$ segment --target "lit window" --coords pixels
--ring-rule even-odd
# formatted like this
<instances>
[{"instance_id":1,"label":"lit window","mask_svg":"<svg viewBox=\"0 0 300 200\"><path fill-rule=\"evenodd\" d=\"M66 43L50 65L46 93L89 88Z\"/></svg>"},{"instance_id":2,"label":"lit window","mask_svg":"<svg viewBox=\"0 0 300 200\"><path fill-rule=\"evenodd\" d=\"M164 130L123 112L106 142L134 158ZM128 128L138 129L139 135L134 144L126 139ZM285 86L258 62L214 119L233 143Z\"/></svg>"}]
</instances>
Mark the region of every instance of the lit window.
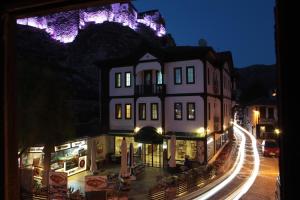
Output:
<instances>
[{"instance_id":1,"label":"lit window","mask_svg":"<svg viewBox=\"0 0 300 200\"><path fill-rule=\"evenodd\" d=\"M156 103L151 103L151 120L158 120L158 104Z\"/></svg>"},{"instance_id":2,"label":"lit window","mask_svg":"<svg viewBox=\"0 0 300 200\"><path fill-rule=\"evenodd\" d=\"M174 68L174 84L181 84L182 82L182 69L180 68Z\"/></svg>"},{"instance_id":3,"label":"lit window","mask_svg":"<svg viewBox=\"0 0 300 200\"><path fill-rule=\"evenodd\" d=\"M125 87L130 87L131 85L131 73L130 72L126 72L125 75Z\"/></svg>"},{"instance_id":4,"label":"lit window","mask_svg":"<svg viewBox=\"0 0 300 200\"><path fill-rule=\"evenodd\" d=\"M120 88L121 86L121 73L115 73L115 86L116 88Z\"/></svg>"},{"instance_id":5,"label":"lit window","mask_svg":"<svg viewBox=\"0 0 300 200\"><path fill-rule=\"evenodd\" d=\"M174 106L174 119L177 120L181 120L182 118L182 103L175 103Z\"/></svg>"},{"instance_id":6,"label":"lit window","mask_svg":"<svg viewBox=\"0 0 300 200\"><path fill-rule=\"evenodd\" d=\"M157 81L157 84L162 84L162 75L161 71L157 71L156 75L157 79L156 83Z\"/></svg>"},{"instance_id":7,"label":"lit window","mask_svg":"<svg viewBox=\"0 0 300 200\"><path fill-rule=\"evenodd\" d=\"M190 120L194 120L195 118L195 103L187 103L187 119Z\"/></svg>"},{"instance_id":8,"label":"lit window","mask_svg":"<svg viewBox=\"0 0 300 200\"><path fill-rule=\"evenodd\" d=\"M131 104L125 104L125 119L131 119Z\"/></svg>"},{"instance_id":9,"label":"lit window","mask_svg":"<svg viewBox=\"0 0 300 200\"><path fill-rule=\"evenodd\" d=\"M146 120L146 104L144 103L139 103L139 120Z\"/></svg>"},{"instance_id":10,"label":"lit window","mask_svg":"<svg viewBox=\"0 0 300 200\"><path fill-rule=\"evenodd\" d=\"M115 118L117 119L121 119L122 117L122 108L121 104L116 104L115 107Z\"/></svg>"},{"instance_id":11,"label":"lit window","mask_svg":"<svg viewBox=\"0 0 300 200\"><path fill-rule=\"evenodd\" d=\"M195 83L195 79L194 68L193 66L189 66L188 68L187 66L186 73L186 78L187 84L191 84Z\"/></svg>"}]
</instances>

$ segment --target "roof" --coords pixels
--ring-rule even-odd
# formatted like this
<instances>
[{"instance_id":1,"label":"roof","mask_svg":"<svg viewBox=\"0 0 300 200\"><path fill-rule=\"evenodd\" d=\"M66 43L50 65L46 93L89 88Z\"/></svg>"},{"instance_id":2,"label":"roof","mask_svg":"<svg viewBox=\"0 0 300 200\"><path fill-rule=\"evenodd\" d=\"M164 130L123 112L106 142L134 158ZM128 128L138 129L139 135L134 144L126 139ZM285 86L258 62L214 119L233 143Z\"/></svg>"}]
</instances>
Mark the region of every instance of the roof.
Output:
<instances>
[{"instance_id":1,"label":"roof","mask_svg":"<svg viewBox=\"0 0 300 200\"><path fill-rule=\"evenodd\" d=\"M196 59L207 60L212 64L218 67L220 66L220 62L218 56L218 54L214 51L212 47L188 46L183 46L169 47L161 48L152 46L148 44L144 43L135 51L129 56L115 59L99 60L94 63L100 67L114 67L125 66L136 65L141 57L147 53L149 53L156 57L160 60L164 62L168 62L186 60Z\"/></svg>"}]
</instances>

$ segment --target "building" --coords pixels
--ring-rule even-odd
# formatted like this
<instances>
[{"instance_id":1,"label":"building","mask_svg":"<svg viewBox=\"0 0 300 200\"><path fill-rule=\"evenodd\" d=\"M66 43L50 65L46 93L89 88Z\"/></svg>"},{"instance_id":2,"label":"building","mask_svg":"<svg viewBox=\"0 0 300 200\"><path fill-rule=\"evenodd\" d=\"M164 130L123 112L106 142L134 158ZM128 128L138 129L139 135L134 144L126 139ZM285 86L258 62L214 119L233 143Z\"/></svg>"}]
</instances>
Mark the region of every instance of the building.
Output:
<instances>
[{"instance_id":1,"label":"building","mask_svg":"<svg viewBox=\"0 0 300 200\"><path fill-rule=\"evenodd\" d=\"M244 114L245 125L248 129L251 132L258 138L262 139L267 138L276 138L277 136L275 129L277 128L278 124L278 115L277 106L275 98L271 98L263 97L255 100L246 105L244 109L245 109Z\"/></svg>"},{"instance_id":2,"label":"building","mask_svg":"<svg viewBox=\"0 0 300 200\"><path fill-rule=\"evenodd\" d=\"M136 162L141 162L149 166L158 167L164 167L170 154L170 136L176 134L176 158L178 162L183 161L186 155L191 159L196 160L203 164L208 162L228 140L228 131L231 126L230 122L232 112L233 64L230 52L217 53L210 47L174 47L159 49L147 47L143 47L133 56L121 59L109 60L98 62L100 81L100 100L103 128L114 144L114 154L119 155L122 138L126 137L127 145L133 143L136 158Z\"/></svg>"}]
</instances>

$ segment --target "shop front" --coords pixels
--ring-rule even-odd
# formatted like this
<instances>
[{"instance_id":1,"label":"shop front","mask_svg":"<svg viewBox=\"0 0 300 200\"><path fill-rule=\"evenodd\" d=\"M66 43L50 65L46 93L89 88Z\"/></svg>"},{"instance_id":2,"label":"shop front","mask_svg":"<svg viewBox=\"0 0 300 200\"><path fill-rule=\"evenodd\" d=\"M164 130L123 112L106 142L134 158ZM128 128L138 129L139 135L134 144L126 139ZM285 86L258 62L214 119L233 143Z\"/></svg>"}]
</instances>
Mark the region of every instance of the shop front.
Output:
<instances>
[{"instance_id":1,"label":"shop front","mask_svg":"<svg viewBox=\"0 0 300 200\"><path fill-rule=\"evenodd\" d=\"M215 138L216 144L216 153L228 140L228 131L223 132L225 133L220 134L216 134Z\"/></svg>"},{"instance_id":2,"label":"shop front","mask_svg":"<svg viewBox=\"0 0 300 200\"><path fill-rule=\"evenodd\" d=\"M86 170L87 168L87 139L82 139L84 140L79 140L73 141L57 146L55 146L55 152L51 154L51 170L53 170L57 172L66 172L68 176L74 175L75 174Z\"/></svg>"},{"instance_id":3,"label":"shop front","mask_svg":"<svg viewBox=\"0 0 300 200\"><path fill-rule=\"evenodd\" d=\"M37 147L32 147L28 148L26 152L22 154L19 167L22 169L32 169L33 176L33 180L35 181L39 184L41 184L43 173L44 164L43 166L44 157L44 153L43 152L44 146L35 146Z\"/></svg>"},{"instance_id":4,"label":"shop front","mask_svg":"<svg viewBox=\"0 0 300 200\"><path fill-rule=\"evenodd\" d=\"M155 167L163 167L163 135L159 134L156 128L148 126L145 127L141 128L134 136L134 141L139 144L137 145L142 148L141 149L142 156L141 157L142 161L146 166Z\"/></svg>"}]
</instances>

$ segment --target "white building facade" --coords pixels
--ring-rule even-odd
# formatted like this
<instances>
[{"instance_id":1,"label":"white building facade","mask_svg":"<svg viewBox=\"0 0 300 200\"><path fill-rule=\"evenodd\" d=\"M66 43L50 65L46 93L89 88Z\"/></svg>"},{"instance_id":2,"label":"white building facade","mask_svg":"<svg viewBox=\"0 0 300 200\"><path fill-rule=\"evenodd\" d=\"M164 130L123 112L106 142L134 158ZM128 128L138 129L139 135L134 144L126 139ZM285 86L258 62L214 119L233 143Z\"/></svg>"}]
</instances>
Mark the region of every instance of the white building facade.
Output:
<instances>
[{"instance_id":1,"label":"white building facade","mask_svg":"<svg viewBox=\"0 0 300 200\"><path fill-rule=\"evenodd\" d=\"M227 52L222 54L216 53L211 47L174 47L169 49L154 49L146 48L133 58L103 62L99 64L100 68L105 68L109 77L107 104L102 115L109 118L107 135L111 136L115 147L113 151L116 155L120 154L121 142L124 136L128 144L133 143L136 162L141 162L149 166L158 167L166 167L167 160L170 156L170 139L172 135L176 135L176 160L181 163L187 156L191 160L204 164L208 162L228 140L228 131L230 127L232 102L231 96L233 79L231 74L233 70L231 54ZM105 88L105 82L101 85Z\"/></svg>"}]
</instances>

